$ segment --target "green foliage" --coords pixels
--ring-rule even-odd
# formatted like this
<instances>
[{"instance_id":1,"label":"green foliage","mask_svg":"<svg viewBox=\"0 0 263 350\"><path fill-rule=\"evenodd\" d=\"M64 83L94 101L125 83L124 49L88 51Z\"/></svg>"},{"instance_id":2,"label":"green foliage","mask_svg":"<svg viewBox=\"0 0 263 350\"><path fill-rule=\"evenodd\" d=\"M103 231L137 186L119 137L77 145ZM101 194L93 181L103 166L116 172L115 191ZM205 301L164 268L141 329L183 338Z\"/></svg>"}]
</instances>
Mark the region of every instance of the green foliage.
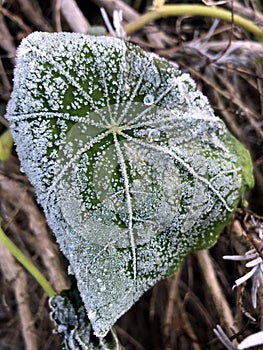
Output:
<instances>
[{"instance_id":1,"label":"green foliage","mask_svg":"<svg viewBox=\"0 0 263 350\"><path fill-rule=\"evenodd\" d=\"M50 298L51 317L55 324L56 332L62 336L63 344L63 350L118 350L120 349L117 338L113 330L104 338L99 338L94 335L91 325L86 315L85 308L78 291L76 287L75 287L68 291L64 291Z\"/></svg>"},{"instance_id":2,"label":"green foliage","mask_svg":"<svg viewBox=\"0 0 263 350\"><path fill-rule=\"evenodd\" d=\"M99 337L105 336L118 318L129 309L142 294L159 280L174 273L188 252L209 247L215 243L219 234L230 220L244 193L253 183L251 159L247 150L231 135L222 121L215 116L206 98L197 90L191 78L177 69L174 65L123 40L107 37L96 37L65 33L54 34L34 33L23 41L18 51L13 92L7 115L23 169L36 189L38 199L76 278L79 290L95 333Z\"/></svg>"}]
</instances>

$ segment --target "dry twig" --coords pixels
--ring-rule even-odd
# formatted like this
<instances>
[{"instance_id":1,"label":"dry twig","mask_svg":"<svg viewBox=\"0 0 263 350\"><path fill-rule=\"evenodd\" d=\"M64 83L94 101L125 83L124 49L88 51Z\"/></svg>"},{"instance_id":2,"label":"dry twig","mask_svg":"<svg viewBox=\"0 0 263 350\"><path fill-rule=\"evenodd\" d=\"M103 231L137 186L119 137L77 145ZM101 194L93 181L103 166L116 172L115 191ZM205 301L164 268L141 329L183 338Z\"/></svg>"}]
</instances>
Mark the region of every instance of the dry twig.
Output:
<instances>
[{"instance_id":1,"label":"dry twig","mask_svg":"<svg viewBox=\"0 0 263 350\"><path fill-rule=\"evenodd\" d=\"M29 298L29 294L27 278L25 273L21 266L17 263L10 253L5 247L0 244L0 266L4 276L6 280L13 288L17 303L21 326L23 336L26 350L35 350L39 348L37 333L34 324L33 316L30 307Z\"/></svg>"},{"instance_id":2,"label":"dry twig","mask_svg":"<svg viewBox=\"0 0 263 350\"><path fill-rule=\"evenodd\" d=\"M8 58L9 56L11 60L14 65L15 59L14 61L16 50L16 48L13 37L12 36L10 33L5 21L4 17L1 12L0 15L0 47L1 47L7 52Z\"/></svg>"},{"instance_id":3,"label":"dry twig","mask_svg":"<svg viewBox=\"0 0 263 350\"><path fill-rule=\"evenodd\" d=\"M61 18L61 0L55 0L54 10L55 24L56 30L57 32L61 32L62 31Z\"/></svg>"},{"instance_id":4,"label":"dry twig","mask_svg":"<svg viewBox=\"0 0 263 350\"><path fill-rule=\"evenodd\" d=\"M177 309L183 322L183 327L185 331L188 335L192 342L193 350L201 350L200 346L199 346L197 337L193 330L191 323L186 312L182 301L179 292L178 287L181 275L181 268L170 280L168 300L166 311L164 319L164 332L165 346L165 350L169 350L173 349L173 345L171 343L172 323L173 325L174 313L175 309Z\"/></svg>"},{"instance_id":5,"label":"dry twig","mask_svg":"<svg viewBox=\"0 0 263 350\"><path fill-rule=\"evenodd\" d=\"M139 13L129 6L120 0L91 0L100 7L103 7L111 16L114 10L121 10L123 14L124 21L129 22L127 23L134 21L140 17ZM174 41L163 32L157 26L154 25L146 27L142 30L147 37L149 42L153 47L161 49L165 47L168 43L169 45Z\"/></svg>"},{"instance_id":6,"label":"dry twig","mask_svg":"<svg viewBox=\"0 0 263 350\"><path fill-rule=\"evenodd\" d=\"M0 95L3 100L8 101L9 97L10 97L11 89L11 85L7 77L7 76L6 72L2 63L2 61L0 58ZM1 119L0 121L1 123Z\"/></svg>"},{"instance_id":7,"label":"dry twig","mask_svg":"<svg viewBox=\"0 0 263 350\"><path fill-rule=\"evenodd\" d=\"M208 288L210 294L214 303L215 307L219 317L220 323L225 329L232 329L235 331L237 331L234 324L234 319L231 310L217 279L215 271L213 265L212 260L209 254L208 250L200 250L195 253L200 267L203 278Z\"/></svg>"},{"instance_id":8,"label":"dry twig","mask_svg":"<svg viewBox=\"0 0 263 350\"><path fill-rule=\"evenodd\" d=\"M253 9L246 6L245 6L237 1L233 1L233 5L232 7L232 2L228 2L228 0L226 3L228 8L233 9L234 13L241 15L251 20L256 24L260 26L263 26L263 14L258 11L254 10Z\"/></svg>"},{"instance_id":9,"label":"dry twig","mask_svg":"<svg viewBox=\"0 0 263 350\"><path fill-rule=\"evenodd\" d=\"M201 55L207 59L213 61L212 64L218 66L225 65L230 63L235 66L240 67L247 66L259 59L263 59L263 47L261 43L244 40L232 40L230 45L228 46L229 42L225 40L217 41L203 42L199 40L194 40L189 42L184 45L185 49L189 49L191 51L196 50L196 53ZM224 51L226 47L228 47L225 53Z\"/></svg>"},{"instance_id":10,"label":"dry twig","mask_svg":"<svg viewBox=\"0 0 263 350\"><path fill-rule=\"evenodd\" d=\"M31 23L39 30L50 32L54 30L47 20L43 16L41 8L36 0L17 0L18 3L21 9L21 12L28 20Z\"/></svg>"},{"instance_id":11,"label":"dry twig","mask_svg":"<svg viewBox=\"0 0 263 350\"><path fill-rule=\"evenodd\" d=\"M66 20L72 30L76 32L83 33L83 34L87 33L90 27L90 25L88 21L85 17L82 12L79 8L75 0L61 0L61 12L63 16Z\"/></svg>"},{"instance_id":12,"label":"dry twig","mask_svg":"<svg viewBox=\"0 0 263 350\"><path fill-rule=\"evenodd\" d=\"M25 31L28 35L31 31L31 28L26 24L25 23L20 17L12 13L5 8L1 5L0 6L0 11L4 16L8 18L15 23L19 25L19 27Z\"/></svg>"},{"instance_id":13,"label":"dry twig","mask_svg":"<svg viewBox=\"0 0 263 350\"><path fill-rule=\"evenodd\" d=\"M24 234L23 238L29 237L30 248L40 257L45 267L50 280L57 291L69 288L69 282L64 270L59 259L59 255L57 247L51 242L48 230L47 229L46 222L33 200L26 190L25 187L18 182L8 178L0 173L0 189L2 198L11 202L10 204L15 208L15 212L10 212L8 204L6 204L5 216L8 221L3 227L12 229L16 237L21 237L21 228L16 225L14 220L17 213L22 209L26 218L28 219L28 229L30 232Z\"/></svg>"}]
</instances>

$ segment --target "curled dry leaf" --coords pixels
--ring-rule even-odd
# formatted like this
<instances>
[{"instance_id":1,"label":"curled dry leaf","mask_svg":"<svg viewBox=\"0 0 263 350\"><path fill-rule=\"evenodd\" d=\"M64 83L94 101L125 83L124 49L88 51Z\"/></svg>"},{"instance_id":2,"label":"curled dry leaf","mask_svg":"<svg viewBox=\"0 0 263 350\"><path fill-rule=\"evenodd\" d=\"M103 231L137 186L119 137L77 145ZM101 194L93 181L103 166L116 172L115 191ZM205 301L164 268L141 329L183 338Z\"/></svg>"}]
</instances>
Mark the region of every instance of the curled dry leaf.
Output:
<instances>
[{"instance_id":1,"label":"curled dry leaf","mask_svg":"<svg viewBox=\"0 0 263 350\"><path fill-rule=\"evenodd\" d=\"M77 280L79 290L96 335L100 337L105 335L120 316L127 311L144 292L162 278L170 275L177 269L185 255L191 251L211 246L230 219L244 193L253 183L251 159L247 150L231 135L222 121L215 116L206 98L199 92L191 78L177 69L174 65L123 40L107 37L95 37L69 33L33 33L23 41L18 51L13 91L7 114L22 167L35 187L39 201Z\"/></svg>"}]
</instances>

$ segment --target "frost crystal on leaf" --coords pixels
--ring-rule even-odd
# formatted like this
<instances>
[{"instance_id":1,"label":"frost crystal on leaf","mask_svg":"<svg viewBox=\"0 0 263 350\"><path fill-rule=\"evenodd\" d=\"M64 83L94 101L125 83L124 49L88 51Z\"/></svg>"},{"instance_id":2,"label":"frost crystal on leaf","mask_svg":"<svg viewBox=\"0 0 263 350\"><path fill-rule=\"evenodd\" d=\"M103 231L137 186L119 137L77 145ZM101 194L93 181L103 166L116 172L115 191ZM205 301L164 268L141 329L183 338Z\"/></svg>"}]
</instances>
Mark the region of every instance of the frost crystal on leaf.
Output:
<instances>
[{"instance_id":1,"label":"frost crystal on leaf","mask_svg":"<svg viewBox=\"0 0 263 350\"><path fill-rule=\"evenodd\" d=\"M189 251L208 247L215 243L218 235L229 220L245 190L253 184L250 155L243 147L227 130L223 122L215 116L205 97L198 91L190 77L176 69L174 65L123 40L107 37L94 37L69 33L34 33L23 41L18 51L13 92L7 114L23 168L36 189L38 199L44 209L48 221L76 277L80 292L96 335L104 336L120 316L127 311L142 294L159 280L173 273Z\"/></svg>"}]
</instances>

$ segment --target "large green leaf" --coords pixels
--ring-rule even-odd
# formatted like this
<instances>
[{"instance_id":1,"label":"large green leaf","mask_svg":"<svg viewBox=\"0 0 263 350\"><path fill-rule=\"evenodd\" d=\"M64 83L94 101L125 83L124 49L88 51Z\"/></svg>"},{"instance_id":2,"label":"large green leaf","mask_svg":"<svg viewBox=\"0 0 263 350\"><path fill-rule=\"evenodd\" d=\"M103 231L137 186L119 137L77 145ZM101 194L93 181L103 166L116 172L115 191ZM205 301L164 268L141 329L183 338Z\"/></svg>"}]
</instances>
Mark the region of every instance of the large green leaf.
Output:
<instances>
[{"instance_id":1,"label":"large green leaf","mask_svg":"<svg viewBox=\"0 0 263 350\"><path fill-rule=\"evenodd\" d=\"M144 292L162 278L175 272L184 257L190 251L211 246L231 217L245 190L253 185L251 159L246 149L230 134L221 120L215 116L205 97L198 91L189 75L181 72L172 64L123 40L107 37L95 37L66 33L53 34L34 33L23 41L18 51L13 93L8 108L8 117L22 167L35 187L38 199L77 280L80 292L96 335L104 336L120 316L127 311Z\"/></svg>"}]
</instances>

